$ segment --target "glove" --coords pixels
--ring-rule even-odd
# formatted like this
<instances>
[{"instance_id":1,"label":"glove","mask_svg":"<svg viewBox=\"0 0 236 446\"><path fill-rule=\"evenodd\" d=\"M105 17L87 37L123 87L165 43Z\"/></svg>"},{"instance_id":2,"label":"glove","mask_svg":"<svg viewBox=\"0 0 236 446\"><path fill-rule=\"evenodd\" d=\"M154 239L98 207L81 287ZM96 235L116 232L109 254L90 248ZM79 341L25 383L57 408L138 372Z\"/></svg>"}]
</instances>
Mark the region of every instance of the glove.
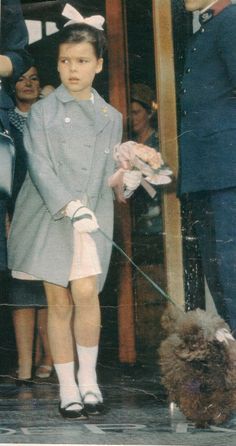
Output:
<instances>
[{"instance_id":1,"label":"glove","mask_svg":"<svg viewBox=\"0 0 236 446\"><path fill-rule=\"evenodd\" d=\"M97 220L93 212L85 206L83 204L80 200L70 202L67 206L65 214L69 217L70 217L73 224L73 226L78 232L83 233L90 233L96 231L99 227Z\"/></svg>"},{"instance_id":2,"label":"glove","mask_svg":"<svg viewBox=\"0 0 236 446\"><path fill-rule=\"evenodd\" d=\"M133 191L137 189L141 182L142 177L142 173L140 171L136 170L129 170L124 172L123 181L124 185L129 191Z\"/></svg>"}]
</instances>

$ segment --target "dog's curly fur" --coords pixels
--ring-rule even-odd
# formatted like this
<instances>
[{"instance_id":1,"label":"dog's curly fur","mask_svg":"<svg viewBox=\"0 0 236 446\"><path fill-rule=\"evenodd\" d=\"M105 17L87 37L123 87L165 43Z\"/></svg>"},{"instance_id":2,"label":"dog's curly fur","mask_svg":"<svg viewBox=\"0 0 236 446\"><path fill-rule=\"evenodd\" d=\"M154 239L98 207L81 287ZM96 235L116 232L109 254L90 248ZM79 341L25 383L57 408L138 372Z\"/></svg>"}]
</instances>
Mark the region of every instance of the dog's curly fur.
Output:
<instances>
[{"instance_id":1,"label":"dog's curly fur","mask_svg":"<svg viewBox=\"0 0 236 446\"><path fill-rule=\"evenodd\" d=\"M236 341L229 339L227 343L217 340L216 335L217 330L223 328L229 330L228 325L217 315L209 313L199 309L185 313L170 305L162 317L162 325L167 333L167 337L161 344L159 350L159 357L163 384L167 390L170 402L175 402L185 416L198 427L205 427L211 424L219 425L227 420L232 412L236 407Z\"/></svg>"}]
</instances>

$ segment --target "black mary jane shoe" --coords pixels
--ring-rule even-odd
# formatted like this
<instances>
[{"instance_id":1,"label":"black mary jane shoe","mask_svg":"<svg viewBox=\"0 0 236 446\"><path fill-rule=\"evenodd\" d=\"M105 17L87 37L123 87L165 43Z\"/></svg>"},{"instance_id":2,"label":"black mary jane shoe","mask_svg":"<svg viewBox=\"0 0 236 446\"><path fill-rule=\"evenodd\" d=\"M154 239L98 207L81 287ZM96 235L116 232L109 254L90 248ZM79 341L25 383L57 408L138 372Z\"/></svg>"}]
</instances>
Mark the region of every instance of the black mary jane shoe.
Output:
<instances>
[{"instance_id":1,"label":"black mary jane shoe","mask_svg":"<svg viewBox=\"0 0 236 446\"><path fill-rule=\"evenodd\" d=\"M97 394L91 391L87 391L83 397L83 401L84 407L88 415L100 415L104 413L105 409L104 403L100 401L99 400ZM86 403L85 400L88 395L91 395L97 398L97 402L95 403Z\"/></svg>"},{"instance_id":2,"label":"black mary jane shoe","mask_svg":"<svg viewBox=\"0 0 236 446\"><path fill-rule=\"evenodd\" d=\"M61 403L59 403L59 412L63 418L78 419L87 419L88 417L88 415L84 407L81 406L81 409L74 409L70 410L69 408L75 404L80 405L80 403L76 402L72 402L63 407L61 407Z\"/></svg>"}]
</instances>

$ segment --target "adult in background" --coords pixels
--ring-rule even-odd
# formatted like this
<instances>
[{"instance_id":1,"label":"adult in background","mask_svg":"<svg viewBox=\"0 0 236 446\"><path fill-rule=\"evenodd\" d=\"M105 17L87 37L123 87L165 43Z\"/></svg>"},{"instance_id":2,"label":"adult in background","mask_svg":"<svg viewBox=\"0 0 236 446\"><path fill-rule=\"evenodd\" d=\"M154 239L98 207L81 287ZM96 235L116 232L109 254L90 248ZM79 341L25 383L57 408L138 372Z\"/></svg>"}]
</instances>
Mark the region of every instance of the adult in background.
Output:
<instances>
[{"instance_id":1,"label":"adult in background","mask_svg":"<svg viewBox=\"0 0 236 446\"><path fill-rule=\"evenodd\" d=\"M181 106L182 110L180 148L181 152L180 161L180 193L182 197L188 197L193 215L194 226L199 244L204 272L219 314L227 320L235 334L236 326L236 210L236 50L236 7L227 0L185 0L185 9L190 12L199 11L201 27L190 39L186 53L185 68L182 84Z\"/></svg>"},{"instance_id":2,"label":"adult in background","mask_svg":"<svg viewBox=\"0 0 236 446\"><path fill-rule=\"evenodd\" d=\"M157 129L157 105L154 92L148 85L140 83L136 83L131 86L131 126L133 137L138 143L146 145L159 151L159 141ZM157 192L155 197L151 198L141 185L132 198L135 221L135 229L139 234L148 235L160 233L162 230L161 203L160 193Z\"/></svg>"},{"instance_id":3,"label":"adult in background","mask_svg":"<svg viewBox=\"0 0 236 446\"><path fill-rule=\"evenodd\" d=\"M41 378L48 378L52 372L52 361L49 346L47 332L47 317L46 298L42 282L41 281L23 280L12 279L10 283L8 300L12 307L13 320L18 356L18 374L17 385L23 386L27 386L31 385L33 358L37 367L35 372L35 376ZM31 107L41 97L40 81L37 68L33 66L19 77L15 85L15 97L16 107L8 112L11 134L14 140L16 152L16 156L15 171L12 196L8 208L10 208L10 217L13 213L16 199L26 175L27 167L26 154L23 142L23 131L26 120ZM36 340L41 342L36 343L39 347L33 356L34 337L35 331L37 334ZM37 320L37 332L35 329L36 322Z\"/></svg>"},{"instance_id":4,"label":"adult in background","mask_svg":"<svg viewBox=\"0 0 236 446\"><path fill-rule=\"evenodd\" d=\"M15 106L14 105L9 94L10 82L15 82L20 76L24 72L33 64L26 50L26 48L28 41L28 36L26 26L23 17L19 0L2 0L1 17L0 63L0 131L4 130L9 131L9 123L7 110ZM6 238L5 217L6 219L6 200L4 196L0 194L0 274L7 269Z\"/></svg>"}]
</instances>

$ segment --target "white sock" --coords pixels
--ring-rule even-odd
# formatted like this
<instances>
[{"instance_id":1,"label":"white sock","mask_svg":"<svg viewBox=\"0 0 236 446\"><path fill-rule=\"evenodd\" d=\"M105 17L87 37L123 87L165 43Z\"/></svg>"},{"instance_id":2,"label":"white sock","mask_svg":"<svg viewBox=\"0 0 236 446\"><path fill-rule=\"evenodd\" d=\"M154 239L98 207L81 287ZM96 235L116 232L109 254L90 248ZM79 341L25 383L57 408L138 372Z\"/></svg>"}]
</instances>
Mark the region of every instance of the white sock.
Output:
<instances>
[{"instance_id":1,"label":"white sock","mask_svg":"<svg viewBox=\"0 0 236 446\"><path fill-rule=\"evenodd\" d=\"M93 403L102 402L103 400L102 396L97 383L97 379L96 368L98 352L98 346L91 347L87 347L81 346L77 344L77 349L79 361L78 379L79 387L80 392L82 397L82 399L87 392L91 392L96 395L89 394L85 397L84 402L89 403Z\"/></svg>"},{"instance_id":2,"label":"white sock","mask_svg":"<svg viewBox=\"0 0 236 446\"><path fill-rule=\"evenodd\" d=\"M67 362L69 363L54 364L59 383L60 389L60 393L61 407L63 408L68 404L72 402L76 402L81 403L81 399L79 390L75 380L74 367L74 362ZM81 405L77 404L71 406L68 410L72 410L81 409Z\"/></svg>"}]
</instances>

